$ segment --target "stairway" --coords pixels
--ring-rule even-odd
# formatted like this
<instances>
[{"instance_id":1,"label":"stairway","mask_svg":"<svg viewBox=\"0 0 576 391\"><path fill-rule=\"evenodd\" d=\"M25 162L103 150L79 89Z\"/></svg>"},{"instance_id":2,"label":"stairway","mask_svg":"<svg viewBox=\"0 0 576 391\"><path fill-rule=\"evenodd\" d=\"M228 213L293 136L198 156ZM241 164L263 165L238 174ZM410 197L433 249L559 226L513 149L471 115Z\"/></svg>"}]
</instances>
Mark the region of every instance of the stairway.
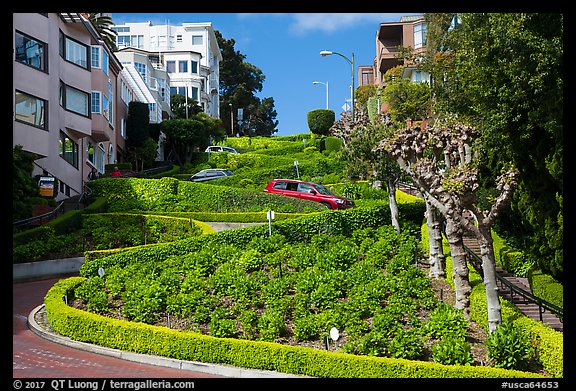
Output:
<instances>
[{"instance_id":1,"label":"stairway","mask_svg":"<svg viewBox=\"0 0 576 391\"><path fill-rule=\"evenodd\" d=\"M541 308L538 304L529 300L522 295L513 291L503 283L498 281L499 295L504 299L512 303L526 316L530 318L546 324L556 331L563 332L563 322L553 313L545 308ZM501 277L513 285L521 289L530 294L532 293L529 283L527 278L515 276L498 266L496 266L496 273ZM472 251L479 256L480 252L480 248L476 238L466 235L463 239L465 245ZM539 313L542 309L542 314Z\"/></svg>"}]
</instances>

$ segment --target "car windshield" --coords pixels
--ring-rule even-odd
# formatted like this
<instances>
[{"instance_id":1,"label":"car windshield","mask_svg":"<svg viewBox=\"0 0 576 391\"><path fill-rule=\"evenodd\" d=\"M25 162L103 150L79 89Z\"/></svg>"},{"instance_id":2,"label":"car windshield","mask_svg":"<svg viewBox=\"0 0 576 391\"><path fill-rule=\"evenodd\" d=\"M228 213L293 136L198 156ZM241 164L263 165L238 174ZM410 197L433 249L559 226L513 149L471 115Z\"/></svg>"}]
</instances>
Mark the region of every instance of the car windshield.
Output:
<instances>
[{"instance_id":1,"label":"car windshield","mask_svg":"<svg viewBox=\"0 0 576 391\"><path fill-rule=\"evenodd\" d=\"M336 195L328 189L322 185L318 184L314 184L314 186L320 194L334 196Z\"/></svg>"}]
</instances>

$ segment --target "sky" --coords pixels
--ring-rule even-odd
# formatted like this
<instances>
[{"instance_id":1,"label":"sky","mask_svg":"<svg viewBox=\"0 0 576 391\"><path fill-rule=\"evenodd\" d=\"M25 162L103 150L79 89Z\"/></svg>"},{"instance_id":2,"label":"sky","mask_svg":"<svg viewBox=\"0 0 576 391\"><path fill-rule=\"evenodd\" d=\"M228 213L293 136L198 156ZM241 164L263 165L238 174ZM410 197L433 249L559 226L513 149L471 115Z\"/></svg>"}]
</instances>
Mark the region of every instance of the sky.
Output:
<instances>
[{"instance_id":1,"label":"sky","mask_svg":"<svg viewBox=\"0 0 576 391\"><path fill-rule=\"evenodd\" d=\"M262 91L256 94L260 99L273 97L277 114L278 130L274 135L278 136L308 133L307 113L312 110L326 108L326 98L328 94L328 108L334 111L337 121L347 100L350 101L352 78L352 57L354 57L355 76L355 86L358 86L358 65L372 65L376 54L376 36L380 23L399 22L402 16L422 14L413 13L112 13L113 24L150 21L155 25L206 22L211 22L214 29L219 31L225 39L235 39L235 50L246 56L245 61L259 68L265 76ZM320 56L322 50L336 52L342 55Z\"/></svg>"}]
</instances>

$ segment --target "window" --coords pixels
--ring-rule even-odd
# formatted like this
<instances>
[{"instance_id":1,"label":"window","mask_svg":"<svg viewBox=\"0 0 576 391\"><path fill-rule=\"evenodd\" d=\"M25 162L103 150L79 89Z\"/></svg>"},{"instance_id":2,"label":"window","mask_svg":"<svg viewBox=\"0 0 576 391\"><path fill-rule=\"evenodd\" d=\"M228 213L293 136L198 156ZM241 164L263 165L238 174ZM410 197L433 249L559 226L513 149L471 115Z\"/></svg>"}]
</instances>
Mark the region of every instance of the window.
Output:
<instances>
[{"instance_id":1,"label":"window","mask_svg":"<svg viewBox=\"0 0 576 391\"><path fill-rule=\"evenodd\" d=\"M114 114L113 110L114 106L113 101L114 103L114 95L112 82L113 81L109 80L108 88L109 106L109 115L108 120L109 118L109 122L112 126L114 119L113 114Z\"/></svg>"},{"instance_id":2,"label":"window","mask_svg":"<svg viewBox=\"0 0 576 391\"><path fill-rule=\"evenodd\" d=\"M198 96L198 88L196 87L192 87L192 99L197 100L195 101L199 101Z\"/></svg>"},{"instance_id":3,"label":"window","mask_svg":"<svg viewBox=\"0 0 576 391\"><path fill-rule=\"evenodd\" d=\"M177 87L177 92L178 90L177 94L185 96L187 96L187 94L186 87Z\"/></svg>"},{"instance_id":4,"label":"window","mask_svg":"<svg viewBox=\"0 0 576 391\"><path fill-rule=\"evenodd\" d=\"M188 61L179 61L179 73L187 73L188 71Z\"/></svg>"},{"instance_id":5,"label":"window","mask_svg":"<svg viewBox=\"0 0 576 391\"><path fill-rule=\"evenodd\" d=\"M71 138L64 133L65 132L60 131L60 138L59 155L70 164L76 168L78 168L78 164L79 152L78 144L74 142Z\"/></svg>"},{"instance_id":6,"label":"window","mask_svg":"<svg viewBox=\"0 0 576 391\"><path fill-rule=\"evenodd\" d=\"M102 113L105 118L109 120L110 120L109 113L110 115L110 109L109 111L110 106L108 97L105 95L103 95L102 98Z\"/></svg>"},{"instance_id":7,"label":"window","mask_svg":"<svg viewBox=\"0 0 576 391\"><path fill-rule=\"evenodd\" d=\"M129 33L130 31L130 27L112 27L112 30L116 31L118 33Z\"/></svg>"},{"instance_id":8,"label":"window","mask_svg":"<svg viewBox=\"0 0 576 391\"><path fill-rule=\"evenodd\" d=\"M61 82L60 87L60 105L66 109L89 118L89 95L86 93L77 89L67 85Z\"/></svg>"},{"instance_id":9,"label":"window","mask_svg":"<svg viewBox=\"0 0 576 391\"><path fill-rule=\"evenodd\" d=\"M75 64L83 68L88 69L88 63L87 59L88 55L88 50L87 46L80 43L64 35L64 33L60 32L60 55L67 61Z\"/></svg>"},{"instance_id":10,"label":"window","mask_svg":"<svg viewBox=\"0 0 576 391\"><path fill-rule=\"evenodd\" d=\"M47 122L45 117L47 112L47 101L27 94L16 90L15 99L15 118L17 121L26 123L42 129L47 130Z\"/></svg>"},{"instance_id":11,"label":"window","mask_svg":"<svg viewBox=\"0 0 576 391\"><path fill-rule=\"evenodd\" d=\"M420 23L415 25L414 26L414 47L415 49L424 47L426 44L426 23Z\"/></svg>"},{"instance_id":12,"label":"window","mask_svg":"<svg viewBox=\"0 0 576 391\"><path fill-rule=\"evenodd\" d=\"M192 68L191 66L192 73L197 74L198 72L198 63L199 62L195 61L190 62L192 63Z\"/></svg>"},{"instance_id":13,"label":"window","mask_svg":"<svg viewBox=\"0 0 576 391\"><path fill-rule=\"evenodd\" d=\"M45 44L30 37L16 31L15 36L15 59L19 62L30 66L45 72L47 71L47 48Z\"/></svg>"},{"instance_id":14,"label":"window","mask_svg":"<svg viewBox=\"0 0 576 391\"><path fill-rule=\"evenodd\" d=\"M91 96L91 112L100 114L101 112L101 93L98 91L92 91Z\"/></svg>"},{"instance_id":15,"label":"window","mask_svg":"<svg viewBox=\"0 0 576 391\"><path fill-rule=\"evenodd\" d=\"M166 63L166 67L167 73L175 73L175 61L167 61Z\"/></svg>"},{"instance_id":16,"label":"window","mask_svg":"<svg viewBox=\"0 0 576 391\"><path fill-rule=\"evenodd\" d=\"M143 49L144 37L143 35L118 35L116 39L118 48L119 47L124 47L129 46Z\"/></svg>"},{"instance_id":17,"label":"window","mask_svg":"<svg viewBox=\"0 0 576 391\"><path fill-rule=\"evenodd\" d=\"M183 35L180 34L176 35L176 42L180 42L178 43L182 42L182 36Z\"/></svg>"},{"instance_id":18,"label":"window","mask_svg":"<svg viewBox=\"0 0 576 391\"><path fill-rule=\"evenodd\" d=\"M203 43L203 36L201 35L193 35L192 38L192 45L202 45Z\"/></svg>"},{"instance_id":19,"label":"window","mask_svg":"<svg viewBox=\"0 0 576 391\"><path fill-rule=\"evenodd\" d=\"M134 65L134 66L141 76L144 81L148 80L147 79L147 73L146 64L142 63L135 62Z\"/></svg>"},{"instance_id":20,"label":"window","mask_svg":"<svg viewBox=\"0 0 576 391\"><path fill-rule=\"evenodd\" d=\"M124 80L121 80L121 97L122 101L128 105L132 100L132 92L129 87L125 82Z\"/></svg>"},{"instance_id":21,"label":"window","mask_svg":"<svg viewBox=\"0 0 576 391\"><path fill-rule=\"evenodd\" d=\"M91 49L91 67L94 68L100 68L100 47L98 46L92 46Z\"/></svg>"},{"instance_id":22,"label":"window","mask_svg":"<svg viewBox=\"0 0 576 391\"><path fill-rule=\"evenodd\" d=\"M108 55L106 51L104 50L102 50L102 69L105 74L108 75L109 64Z\"/></svg>"}]
</instances>

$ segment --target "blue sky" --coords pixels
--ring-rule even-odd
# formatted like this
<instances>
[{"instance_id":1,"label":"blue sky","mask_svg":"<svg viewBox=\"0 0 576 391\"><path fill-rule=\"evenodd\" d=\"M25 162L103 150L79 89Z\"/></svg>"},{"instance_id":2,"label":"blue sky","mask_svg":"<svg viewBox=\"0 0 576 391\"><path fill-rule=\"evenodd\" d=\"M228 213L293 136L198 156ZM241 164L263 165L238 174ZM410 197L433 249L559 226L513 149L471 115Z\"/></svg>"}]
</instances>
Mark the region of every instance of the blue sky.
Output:
<instances>
[{"instance_id":1,"label":"blue sky","mask_svg":"<svg viewBox=\"0 0 576 391\"><path fill-rule=\"evenodd\" d=\"M245 61L261 69L266 78L262 90L257 96L261 98L274 97L278 123L276 135L286 135L308 133L307 114L310 110L326 107L326 84L328 84L329 109L335 112L336 119L339 119L346 99L350 99L350 88L352 80L350 62L337 55L322 57L319 53L323 50L337 52L351 59L354 53L355 75L357 79L357 66L372 64L376 53L375 42L379 23L398 22L403 15L415 15L419 13L111 13L115 24L150 21L155 24L180 24L184 22L211 22L214 29L220 31L225 39L235 39L235 49L246 56ZM325 83L314 85L314 81Z\"/></svg>"}]
</instances>

